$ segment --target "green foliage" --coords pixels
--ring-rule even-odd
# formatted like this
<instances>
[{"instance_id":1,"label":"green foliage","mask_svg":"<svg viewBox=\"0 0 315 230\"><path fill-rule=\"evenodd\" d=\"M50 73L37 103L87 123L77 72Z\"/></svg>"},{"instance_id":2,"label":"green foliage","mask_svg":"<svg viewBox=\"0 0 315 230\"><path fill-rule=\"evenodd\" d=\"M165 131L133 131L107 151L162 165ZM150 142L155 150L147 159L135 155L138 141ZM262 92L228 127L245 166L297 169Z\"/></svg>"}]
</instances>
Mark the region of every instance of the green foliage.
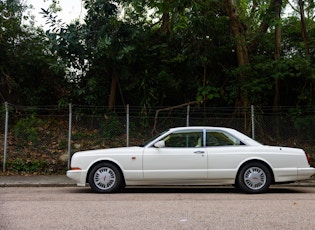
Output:
<instances>
[{"instance_id":1,"label":"green foliage","mask_svg":"<svg viewBox=\"0 0 315 230\"><path fill-rule=\"evenodd\" d=\"M202 101L206 99L217 105L238 105L239 98L244 97L249 104L273 105L275 93L279 89L279 105L314 105L315 97L313 92L315 39L314 2L305 1L305 11L309 41L309 55L305 50L307 46L301 36L301 25L299 15L282 15L281 21L275 18L273 1L234 1L234 8L238 21L243 29L247 50L249 63L245 66L239 66L235 39L224 1L213 0L201 1L176 0L162 1L140 0L113 1L95 0L83 0L84 6L87 12L83 22L77 21L66 24L54 14L61 10L58 1L53 1L50 7L42 11L43 17L47 19L48 30L44 34L41 29L33 27L31 16L23 14L28 7L20 1L0 1L0 47L1 51L0 64L0 94L3 101L16 102L33 105L52 104L66 105L70 103L106 106L110 94L115 100L114 105L130 104L143 106L144 115L148 109L162 105L173 105L195 100ZM274 56L275 48L274 32L276 24L282 27L281 56L277 61ZM282 9L285 9L287 2L282 0ZM112 79L119 79L112 88ZM22 24L23 18L28 20L28 25ZM209 82L202 87L203 82Z\"/></svg>"},{"instance_id":2,"label":"green foliage","mask_svg":"<svg viewBox=\"0 0 315 230\"><path fill-rule=\"evenodd\" d=\"M15 137L19 139L22 143L28 142L28 144L35 144L40 141L40 135L38 131L38 128L44 125L44 121L36 117L35 118L35 114L25 118L18 121L16 125L15 125L13 129Z\"/></svg>"},{"instance_id":3,"label":"green foliage","mask_svg":"<svg viewBox=\"0 0 315 230\"><path fill-rule=\"evenodd\" d=\"M101 131L102 135L107 139L112 139L120 136L125 133L124 127L119 120L119 117L114 113L110 113L110 114L105 116L105 120L100 123Z\"/></svg>"},{"instance_id":4,"label":"green foliage","mask_svg":"<svg viewBox=\"0 0 315 230\"><path fill-rule=\"evenodd\" d=\"M220 96L219 89L208 85L200 87L199 86L197 93L197 101L202 102L206 100L210 100L221 97Z\"/></svg>"},{"instance_id":5,"label":"green foliage","mask_svg":"<svg viewBox=\"0 0 315 230\"><path fill-rule=\"evenodd\" d=\"M0 107L0 119L4 121L3 122L5 121L6 113L5 103L3 103ZM14 118L14 113L12 112L14 112L12 107L10 106L9 105L7 109L8 109L9 116L11 119Z\"/></svg>"},{"instance_id":6,"label":"green foliage","mask_svg":"<svg viewBox=\"0 0 315 230\"><path fill-rule=\"evenodd\" d=\"M25 160L20 158L16 158L16 159L8 161L6 167L8 170L17 173L31 173L46 172L46 167L47 169L48 163L44 160Z\"/></svg>"},{"instance_id":7,"label":"green foliage","mask_svg":"<svg viewBox=\"0 0 315 230\"><path fill-rule=\"evenodd\" d=\"M54 54L49 51L50 44L44 35L42 30L34 27L34 22L31 15L26 15L25 11L27 7L23 1L0 1L0 48L1 52L0 63L0 94L3 101L14 103L18 102L23 104L34 105L50 104L55 102L62 92L62 84L63 80L58 73L51 70L49 66L56 62L57 58Z\"/></svg>"},{"instance_id":8,"label":"green foliage","mask_svg":"<svg viewBox=\"0 0 315 230\"><path fill-rule=\"evenodd\" d=\"M302 139L307 139L305 140L313 139L312 133L313 133L311 128L309 127L313 127L314 119L314 118L311 114L307 114L307 110L303 109L303 110L300 108L298 107L294 109L289 109L289 111L288 111L291 118L293 120L294 126L298 133L298 137ZM312 111L311 107L310 110L311 111Z\"/></svg>"},{"instance_id":9,"label":"green foliage","mask_svg":"<svg viewBox=\"0 0 315 230\"><path fill-rule=\"evenodd\" d=\"M68 141L64 139L60 140L59 141L59 148L62 149L67 149L68 145Z\"/></svg>"},{"instance_id":10,"label":"green foliage","mask_svg":"<svg viewBox=\"0 0 315 230\"><path fill-rule=\"evenodd\" d=\"M77 140L81 140L88 137L88 135L86 133L82 132L76 132L71 135L71 139L75 141Z\"/></svg>"}]
</instances>

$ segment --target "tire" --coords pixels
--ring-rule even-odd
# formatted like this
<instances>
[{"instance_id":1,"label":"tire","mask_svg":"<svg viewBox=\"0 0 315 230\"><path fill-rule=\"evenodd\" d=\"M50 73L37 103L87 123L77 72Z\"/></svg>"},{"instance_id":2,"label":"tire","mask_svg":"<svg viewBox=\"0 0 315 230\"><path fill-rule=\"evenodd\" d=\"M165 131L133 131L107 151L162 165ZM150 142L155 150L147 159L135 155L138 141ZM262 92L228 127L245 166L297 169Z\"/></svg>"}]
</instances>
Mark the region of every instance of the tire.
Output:
<instances>
[{"instance_id":1,"label":"tire","mask_svg":"<svg viewBox=\"0 0 315 230\"><path fill-rule=\"evenodd\" d=\"M118 191L123 188L124 183L123 181L123 177L119 169L114 165L110 163L102 163L95 165L90 172L88 177L88 181L92 191L99 193L113 193Z\"/></svg>"},{"instance_id":2,"label":"tire","mask_svg":"<svg viewBox=\"0 0 315 230\"><path fill-rule=\"evenodd\" d=\"M272 177L270 172L268 168L263 164L258 162L253 162L247 164L241 168L238 174L236 183L237 187L243 191L243 192L253 194L263 193L267 191L272 181Z\"/></svg>"}]
</instances>

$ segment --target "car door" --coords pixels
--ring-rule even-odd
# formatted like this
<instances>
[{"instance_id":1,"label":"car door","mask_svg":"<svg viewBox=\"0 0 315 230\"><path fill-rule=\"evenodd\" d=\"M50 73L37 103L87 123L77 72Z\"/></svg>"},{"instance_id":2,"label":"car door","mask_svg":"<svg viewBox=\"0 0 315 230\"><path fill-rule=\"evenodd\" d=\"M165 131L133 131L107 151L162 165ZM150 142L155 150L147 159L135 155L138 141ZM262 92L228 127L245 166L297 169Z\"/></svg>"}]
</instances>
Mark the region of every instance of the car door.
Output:
<instances>
[{"instance_id":1,"label":"car door","mask_svg":"<svg viewBox=\"0 0 315 230\"><path fill-rule=\"evenodd\" d=\"M143 158L143 171L144 179L150 180L169 179L203 179L207 178L207 156L203 141L203 129L198 130L183 130L171 133L158 142L163 144L159 147L150 146L144 149Z\"/></svg>"},{"instance_id":2,"label":"car door","mask_svg":"<svg viewBox=\"0 0 315 230\"><path fill-rule=\"evenodd\" d=\"M209 169L208 174L208 178L211 180L227 180L235 178L237 171L238 167L243 160L244 156L251 149L245 145L238 139L232 135L226 132L219 130L207 130L205 139L206 139L205 143L208 156L208 165Z\"/></svg>"}]
</instances>

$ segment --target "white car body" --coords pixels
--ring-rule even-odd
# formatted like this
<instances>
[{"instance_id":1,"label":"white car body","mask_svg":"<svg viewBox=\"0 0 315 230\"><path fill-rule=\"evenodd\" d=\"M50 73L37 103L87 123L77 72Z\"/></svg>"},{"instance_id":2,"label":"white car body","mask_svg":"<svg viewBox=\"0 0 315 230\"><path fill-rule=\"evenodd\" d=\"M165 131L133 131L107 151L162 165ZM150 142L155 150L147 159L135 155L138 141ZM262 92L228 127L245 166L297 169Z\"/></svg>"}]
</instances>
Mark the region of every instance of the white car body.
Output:
<instances>
[{"instance_id":1,"label":"white car body","mask_svg":"<svg viewBox=\"0 0 315 230\"><path fill-rule=\"evenodd\" d=\"M93 180L89 181L89 174L92 169L101 162L109 163L120 170L122 183L127 186L132 185L225 185L229 184L234 185L239 184L245 177L245 172L242 172L243 166L253 163L247 174L250 179L250 183L260 177L270 177L270 184L275 183L291 182L308 179L315 173L315 169L310 166L306 154L302 149L283 147L266 146L259 143L245 135L233 129L217 127L181 127L170 129L143 146L94 150L77 152L72 156L71 165L71 170L67 171L67 176L76 181L78 186L85 186ZM164 144L172 138L173 142L179 137L194 138L190 134L200 134L202 142L194 146L188 146L189 140L186 141L187 146L176 146L169 147ZM212 136L221 138L228 143L231 141L232 145L226 145L212 146ZM262 175L251 171L256 168L257 161L259 166L263 164L270 174ZM241 189L246 192L255 193L264 192L267 188L256 190L253 186L253 189L247 190ZM244 173L244 177L239 176L239 172Z\"/></svg>"}]
</instances>

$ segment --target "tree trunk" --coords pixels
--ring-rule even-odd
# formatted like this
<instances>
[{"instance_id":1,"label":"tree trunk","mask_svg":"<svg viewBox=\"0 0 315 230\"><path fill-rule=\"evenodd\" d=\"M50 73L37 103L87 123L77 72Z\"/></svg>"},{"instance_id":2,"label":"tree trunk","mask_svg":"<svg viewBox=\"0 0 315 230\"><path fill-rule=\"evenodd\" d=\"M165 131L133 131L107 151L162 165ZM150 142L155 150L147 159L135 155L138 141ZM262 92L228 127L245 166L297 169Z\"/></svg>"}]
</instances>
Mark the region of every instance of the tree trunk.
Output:
<instances>
[{"instance_id":1,"label":"tree trunk","mask_svg":"<svg viewBox=\"0 0 315 230\"><path fill-rule=\"evenodd\" d=\"M235 7L233 1L234 0L225 0L225 4L227 13L230 20L231 29L235 40L236 48L237 59L238 63L238 67L242 67L248 65L249 63L247 45L246 47L245 29L243 25L237 16ZM239 100L238 98L240 105L244 108L248 107L248 99L245 95L245 91L244 93L241 86L245 83L246 72L242 72L241 74L240 72L238 83L239 81ZM247 118L246 109L245 109L244 116L244 128L246 131L247 127Z\"/></svg>"},{"instance_id":2,"label":"tree trunk","mask_svg":"<svg viewBox=\"0 0 315 230\"><path fill-rule=\"evenodd\" d=\"M168 12L163 12L162 19L162 21L160 29L161 32L167 34L171 34L172 29L170 16L170 12L166 11ZM168 0L164 0L163 3L164 4L166 9L170 8L169 7L170 1Z\"/></svg>"},{"instance_id":3,"label":"tree trunk","mask_svg":"<svg viewBox=\"0 0 315 230\"><path fill-rule=\"evenodd\" d=\"M307 31L305 15L304 10L304 2L303 0L299 0L298 2L299 6L300 17L301 23L301 30L302 38L304 45L305 54L307 58L310 58L310 53L309 40L308 31ZM311 96L310 94L311 101L313 98L313 88L314 82L313 78L310 82ZM304 85L305 86L307 85L308 80L306 77ZM301 93L303 93L305 87L304 86L303 88ZM299 104L301 100L300 100L296 103Z\"/></svg>"},{"instance_id":4,"label":"tree trunk","mask_svg":"<svg viewBox=\"0 0 315 230\"><path fill-rule=\"evenodd\" d=\"M265 13L264 13L261 15L263 19L260 24L258 31L255 37L251 42L249 45L249 52L251 52L255 53L255 51L259 45L261 40L261 36L263 36L267 32L270 27L271 19L275 18L274 17L275 7L276 6L275 2L279 0L271 0L268 8Z\"/></svg>"},{"instance_id":5,"label":"tree trunk","mask_svg":"<svg viewBox=\"0 0 315 230\"><path fill-rule=\"evenodd\" d=\"M163 13L162 17L161 32L168 34L172 33L171 32L170 17L169 13Z\"/></svg>"},{"instance_id":6,"label":"tree trunk","mask_svg":"<svg viewBox=\"0 0 315 230\"><path fill-rule=\"evenodd\" d=\"M116 91L118 80L118 75L115 69L112 72L112 78L110 90L109 101L108 103L109 109L113 109L113 108L115 105L115 101Z\"/></svg>"},{"instance_id":7,"label":"tree trunk","mask_svg":"<svg viewBox=\"0 0 315 230\"><path fill-rule=\"evenodd\" d=\"M276 23L275 28L275 49L274 58L276 62L280 59L281 55L281 24L280 26L281 20L281 16L282 0L274 0L275 18ZM273 109L274 113L279 111L280 97L280 80L279 78L275 78L275 82L274 87L275 87L274 96L274 102ZM278 118L276 118L274 126L274 130L275 132L277 137L281 136L280 135L280 130L279 126L280 122Z\"/></svg>"},{"instance_id":8,"label":"tree trunk","mask_svg":"<svg viewBox=\"0 0 315 230\"><path fill-rule=\"evenodd\" d=\"M281 14L282 0L276 0L274 1L275 17L276 24L275 29L275 50L274 57L275 61L279 60L281 56L281 28L280 24L281 18ZM279 108L280 98L280 90L279 88L280 80L281 79L277 78L275 80L275 87L274 106L274 110L277 110L278 106Z\"/></svg>"},{"instance_id":9,"label":"tree trunk","mask_svg":"<svg viewBox=\"0 0 315 230\"><path fill-rule=\"evenodd\" d=\"M236 14L236 10L233 3L233 0L225 0L226 8L230 21L232 31L235 39L237 56L238 64L240 66L244 65L249 64L247 48L246 43L245 34L245 30L243 26L240 22Z\"/></svg>"},{"instance_id":10,"label":"tree trunk","mask_svg":"<svg viewBox=\"0 0 315 230\"><path fill-rule=\"evenodd\" d=\"M301 29L302 36L305 47L305 52L308 57L310 54L309 41L308 32L307 32L305 16L304 11L304 2L303 0L299 0L298 2L300 10Z\"/></svg>"}]
</instances>

